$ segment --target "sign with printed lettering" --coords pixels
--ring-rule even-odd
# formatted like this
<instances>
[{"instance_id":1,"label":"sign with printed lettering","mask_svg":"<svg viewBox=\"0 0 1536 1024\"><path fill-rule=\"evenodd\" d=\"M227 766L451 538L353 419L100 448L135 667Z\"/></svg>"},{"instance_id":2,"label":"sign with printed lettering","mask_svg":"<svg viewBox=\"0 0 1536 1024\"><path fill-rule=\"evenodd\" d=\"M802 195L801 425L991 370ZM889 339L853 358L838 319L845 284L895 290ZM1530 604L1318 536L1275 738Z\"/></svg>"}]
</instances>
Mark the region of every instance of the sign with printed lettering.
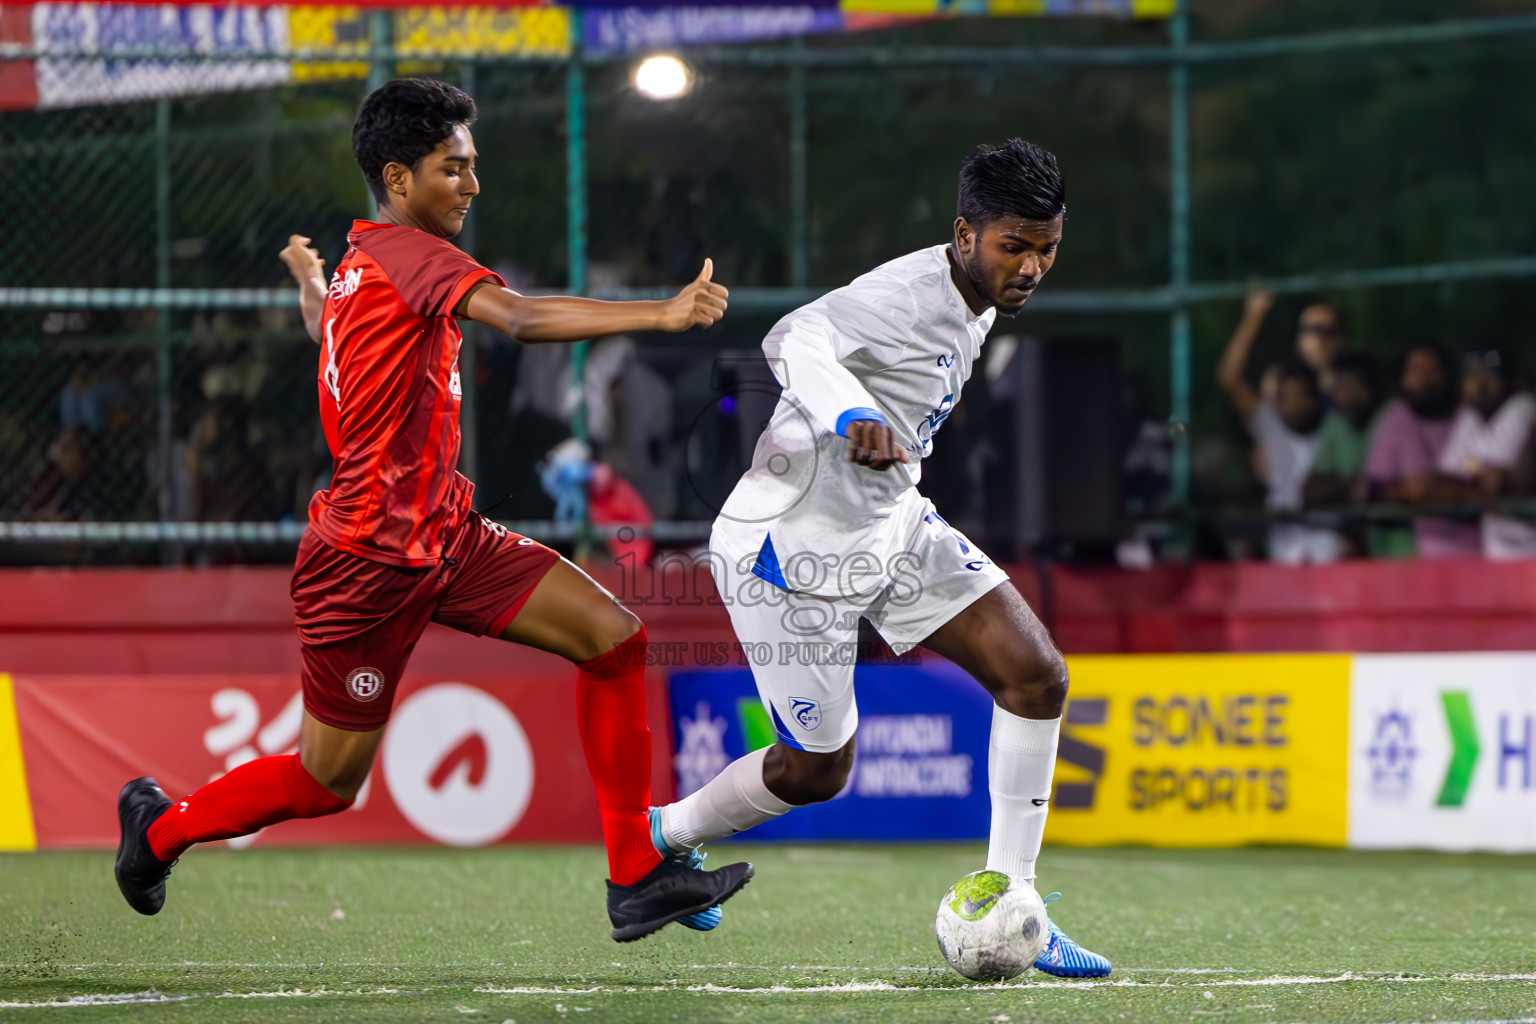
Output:
<instances>
[{"instance_id":1,"label":"sign with printed lettering","mask_svg":"<svg viewBox=\"0 0 1536 1024\"><path fill-rule=\"evenodd\" d=\"M1047 826L1048 842L1093 844L1138 843L1172 847L1221 846L1263 842L1343 846L1346 840L1345 741L1348 717L1350 657L1345 655L1172 655L1070 657L1071 687L1058 757L1052 813Z\"/></svg>"},{"instance_id":2,"label":"sign with printed lettering","mask_svg":"<svg viewBox=\"0 0 1536 1024\"><path fill-rule=\"evenodd\" d=\"M750 839L900 840L984 838L988 833L990 804L985 776L993 700L970 676L949 663L932 656L921 664L859 666L854 676L859 718L855 761L844 791L827 803L803 807L751 830ZM670 682L676 741L674 764L680 797L703 786L732 760L774 741L774 727L758 696L749 668L675 672Z\"/></svg>"},{"instance_id":3,"label":"sign with printed lettering","mask_svg":"<svg viewBox=\"0 0 1536 1024\"><path fill-rule=\"evenodd\" d=\"M1356 655L1353 666L1349 743L1349 842L1352 847L1528 852L1536 849L1536 654L1476 654Z\"/></svg>"}]
</instances>

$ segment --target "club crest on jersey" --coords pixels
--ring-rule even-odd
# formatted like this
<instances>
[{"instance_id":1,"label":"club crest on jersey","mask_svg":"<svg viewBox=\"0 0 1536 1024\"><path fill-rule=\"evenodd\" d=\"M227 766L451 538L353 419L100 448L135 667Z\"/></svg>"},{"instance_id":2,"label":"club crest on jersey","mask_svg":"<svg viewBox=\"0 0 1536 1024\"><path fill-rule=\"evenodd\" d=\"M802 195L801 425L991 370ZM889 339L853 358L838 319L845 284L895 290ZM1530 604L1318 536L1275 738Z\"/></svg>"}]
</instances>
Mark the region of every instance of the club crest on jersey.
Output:
<instances>
[{"instance_id":1,"label":"club crest on jersey","mask_svg":"<svg viewBox=\"0 0 1536 1024\"><path fill-rule=\"evenodd\" d=\"M349 297L359 289L361 280L361 268L353 268L334 276L329 287L328 296L330 300L337 301Z\"/></svg>"},{"instance_id":2,"label":"club crest on jersey","mask_svg":"<svg viewBox=\"0 0 1536 1024\"><path fill-rule=\"evenodd\" d=\"M822 716L819 702L811 699L790 697L790 709L792 715L800 726L807 731L813 731L821 724Z\"/></svg>"},{"instance_id":3,"label":"club crest on jersey","mask_svg":"<svg viewBox=\"0 0 1536 1024\"><path fill-rule=\"evenodd\" d=\"M359 701L366 702L374 700L384 691L384 675L374 667L360 667L350 672L346 679L346 686L351 695Z\"/></svg>"}]
</instances>

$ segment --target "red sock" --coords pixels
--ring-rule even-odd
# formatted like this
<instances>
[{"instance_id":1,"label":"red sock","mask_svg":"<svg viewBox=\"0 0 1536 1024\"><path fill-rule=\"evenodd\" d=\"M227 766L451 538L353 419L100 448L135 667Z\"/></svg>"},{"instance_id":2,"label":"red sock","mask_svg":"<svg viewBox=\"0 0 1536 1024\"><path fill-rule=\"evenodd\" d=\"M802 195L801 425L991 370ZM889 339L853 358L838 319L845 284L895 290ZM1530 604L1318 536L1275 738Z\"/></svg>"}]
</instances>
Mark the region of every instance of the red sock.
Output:
<instances>
[{"instance_id":1,"label":"red sock","mask_svg":"<svg viewBox=\"0 0 1536 1024\"><path fill-rule=\"evenodd\" d=\"M648 819L651 770L651 733L647 723L644 685L647 634L643 626L634 636L603 656L578 664L577 713L580 736L597 795L612 882L622 885L634 884L661 862L652 843Z\"/></svg>"},{"instance_id":2,"label":"red sock","mask_svg":"<svg viewBox=\"0 0 1536 1024\"><path fill-rule=\"evenodd\" d=\"M166 862L178 858L192 844L249 835L264 827L288 819L317 817L341 811L352 804L327 790L304 769L297 754L260 758L239 766L175 804L151 825L147 833L153 855Z\"/></svg>"}]
</instances>

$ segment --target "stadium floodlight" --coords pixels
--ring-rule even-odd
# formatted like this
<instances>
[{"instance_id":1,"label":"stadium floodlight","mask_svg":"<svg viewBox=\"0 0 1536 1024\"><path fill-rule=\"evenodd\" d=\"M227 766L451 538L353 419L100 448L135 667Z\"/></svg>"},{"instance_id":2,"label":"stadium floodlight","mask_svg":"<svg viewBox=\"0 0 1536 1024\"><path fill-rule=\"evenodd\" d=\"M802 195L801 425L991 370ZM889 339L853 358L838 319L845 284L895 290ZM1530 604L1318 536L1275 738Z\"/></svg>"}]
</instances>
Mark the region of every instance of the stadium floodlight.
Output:
<instances>
[{"instance_id":1,"label":"stadium floodlight","mask_svg":"<svg viewBox=\"0 0 1536 1024\"><path fill-rule=\"evenodd\" d=\"M633 74L633 85L638 92L651 99L660 100L676 99L688 93L694 84L694 76L686 64L675 56L667 55L655 55L647 58L637 65Z\"/></svg>"}]
</instances>

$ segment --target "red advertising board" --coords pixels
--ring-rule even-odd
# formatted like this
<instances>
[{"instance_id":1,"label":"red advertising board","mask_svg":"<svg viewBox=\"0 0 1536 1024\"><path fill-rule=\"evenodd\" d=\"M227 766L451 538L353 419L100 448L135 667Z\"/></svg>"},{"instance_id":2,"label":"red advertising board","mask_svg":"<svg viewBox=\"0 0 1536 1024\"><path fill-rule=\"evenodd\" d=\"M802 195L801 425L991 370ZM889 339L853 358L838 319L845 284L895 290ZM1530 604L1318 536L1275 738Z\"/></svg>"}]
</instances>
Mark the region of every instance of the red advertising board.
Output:
<instances>
[{"instance_id":1,"label":"red advertising board","mask_svg":"<svg viewBox=\"0 0 1536 1024\"><path fill-rule=\"evenodd\" d=\"M353 809L326 818L282 823L237 843L415 842L475 846L504 841L590 842L600 838L599 819L575 723L573 670L560 668L515 674L443 676L408 672L401 684L388 732L369 780ZM250 758L295 750L302 707L293 673L170 675L22 675L12 676L22 752L39 848L114 846L117 842L116 793L125 780L142 775L155 776L173 800ZM664 690L659 676L649 688L659 773L665 778L669 748ZM669 799L670 786L655 796Z\"/></svg>"}]
</instances>

